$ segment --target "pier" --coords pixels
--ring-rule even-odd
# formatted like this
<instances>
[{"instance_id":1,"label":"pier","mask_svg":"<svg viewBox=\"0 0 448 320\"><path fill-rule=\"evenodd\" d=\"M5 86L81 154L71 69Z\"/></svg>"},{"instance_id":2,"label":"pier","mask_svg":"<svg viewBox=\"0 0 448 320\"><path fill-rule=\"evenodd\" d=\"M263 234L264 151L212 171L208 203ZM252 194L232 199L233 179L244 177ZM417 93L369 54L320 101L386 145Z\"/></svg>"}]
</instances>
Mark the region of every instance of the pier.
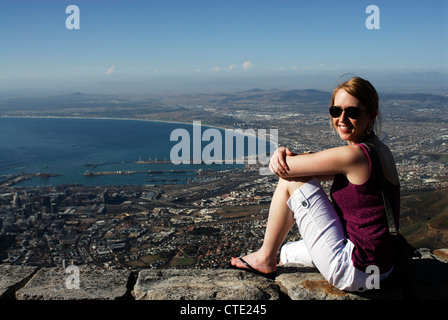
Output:
<instances>
[{"instance_id":1,"label":"pier","mask_svg":"<svg viewBox=\"0 0 448 320\"><path fill-rule=\"evenodd\" d=\"M112 175L128 175L140 173L146 173L149 175L154 174L175 173L180 173L195 172L198 170L147 170L141 171L143 170L125 171L120 170L116 171L104 171L90 172L86 171L83 176L93 177L97 176Z\"/></svg>"},{"instance_id":2,"label":"pier","mask_svg":"<svg viewBox=\"0 0 448 320\"><path fill-rule=\"evenodd\" d=\"M17 175L10 175L3 176L1 177L8 178L0 183L0 187L4 187L11 186L15 185L23 181L31 179L35 177L37 177L43 179L47 179L51 177L55 177L60 176L59 174L47 173L30 173L32 174L22 172L21 174Z\"/></svg>"}]
</instances>

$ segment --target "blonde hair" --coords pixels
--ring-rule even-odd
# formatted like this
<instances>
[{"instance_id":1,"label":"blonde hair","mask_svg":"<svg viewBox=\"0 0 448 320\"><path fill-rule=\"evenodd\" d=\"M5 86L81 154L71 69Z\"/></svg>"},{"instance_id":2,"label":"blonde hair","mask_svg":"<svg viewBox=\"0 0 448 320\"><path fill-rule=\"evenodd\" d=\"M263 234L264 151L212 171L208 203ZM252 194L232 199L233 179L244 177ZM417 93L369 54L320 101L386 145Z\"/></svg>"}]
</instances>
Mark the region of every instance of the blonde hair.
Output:
<instances>
[{"instance_id":1,"label":"blonde hair","mask_svg":"<svg viewBox=\"0 0 448 320\"><path fill-rule=\"evenodd\" d=\"M373 116L373 125L371 130L378 126L376 119L380 120L379 117L379 99L378 94L376 90L370 82L362 78L358 77L354 77L338 85L334 90L332 94L331 101L331 106L333 106L336 94L340 89L342 89L360 101L360 102L365 109L367 113ZM333 124L331 121L331 125L333 128Z\"/></svg>"}]
</instances>

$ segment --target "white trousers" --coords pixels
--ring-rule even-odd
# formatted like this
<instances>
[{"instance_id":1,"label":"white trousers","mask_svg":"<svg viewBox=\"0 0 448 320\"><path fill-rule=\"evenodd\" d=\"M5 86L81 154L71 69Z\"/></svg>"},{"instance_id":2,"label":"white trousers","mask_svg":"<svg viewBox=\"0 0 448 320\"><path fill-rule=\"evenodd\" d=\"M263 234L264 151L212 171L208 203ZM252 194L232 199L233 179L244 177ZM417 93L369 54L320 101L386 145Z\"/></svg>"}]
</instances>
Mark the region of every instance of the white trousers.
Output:
<instances>
[{"instance_id":1,"label":"white trousers","mask_svg":"<svg viewBox=\"0 0 448 320\"><path fill-rule=\"evenodd\" d=\"M280 258L283 264L288 263L300 263L309 266L315 266L329 283L342 290L351 291L362 291L375 287L375 280L370 272L366 273L354 267L352 260L352 253L354 245L345 235L343 227L337 213L320 184L315 178L306 183L300 188L295 190L287 202L288 206L293 212L302 240L295 242L286 243L281 250ZM391 271L377 276L379 281L387 277Z\"/></svg>"}]
</instances>

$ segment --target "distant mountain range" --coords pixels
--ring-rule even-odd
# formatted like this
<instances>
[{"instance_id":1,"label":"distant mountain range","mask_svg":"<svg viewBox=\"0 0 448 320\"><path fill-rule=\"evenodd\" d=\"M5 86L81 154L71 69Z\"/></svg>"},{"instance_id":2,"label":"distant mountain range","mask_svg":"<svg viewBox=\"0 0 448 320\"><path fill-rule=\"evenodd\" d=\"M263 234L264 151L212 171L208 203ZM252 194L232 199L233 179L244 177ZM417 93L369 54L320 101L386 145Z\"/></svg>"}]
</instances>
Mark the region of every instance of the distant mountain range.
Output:
<instances>
[{"instance_id":1,"label":"distant mountain range","mask_svg":"<svg viewBox=\"0 0 448 320\"><path fill-rule=\"evenodd\" d=\"M304 89L300 90L296 89L288 90L273 89L265 90L258 88L248 90L231 92L170 94L121 95L106 94L93 94L78 92L67 94L45 96L25 97L12 97L0 99L0 111L4 112L21 110L32 111L53 110L53 111L72 108L76 109L91 108L106 108L110 107L133 108L137 107L143 104L147 106L151 105L155 106L181 104L185 105L192 104L210 104L217 105L222 104L226 105L237 104L285 104L312 103L327 107L331 97L331 92L324 91L313 89ZM443 95L416 93L380 93L381 100L412 100L421 104L430 103L444 104L448 103L448 95Z\"/></svg>"}]
</instances>

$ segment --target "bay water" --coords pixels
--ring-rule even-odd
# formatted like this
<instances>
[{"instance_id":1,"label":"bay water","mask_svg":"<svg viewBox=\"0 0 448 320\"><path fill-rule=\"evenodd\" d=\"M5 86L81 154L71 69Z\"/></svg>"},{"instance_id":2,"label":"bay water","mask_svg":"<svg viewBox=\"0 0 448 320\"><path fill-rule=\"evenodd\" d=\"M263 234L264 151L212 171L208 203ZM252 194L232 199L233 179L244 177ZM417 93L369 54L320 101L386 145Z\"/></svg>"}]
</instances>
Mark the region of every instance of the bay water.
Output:
<instances>
[{"instance_id":1,"label":"bay water","mask_svg":"<svg viewBox=\"0 0 448 320\"><path fill-rule=\"evenodd\" d=\"M55 175L46 178L37 177L21 182L16 186L53 186L76 183L87 186L164 184L169 183L185 184L194 179L197 170L222 170L233 169L243 166L239 164L170 164L170 151L179 141L170 141L170 135L173 130L181 128L191 132L193 125L177 123L113 119L67 118L24 118L2 117L0 121L0 181L4 181L10 175L41 173ZM93 176L87 173L111 172L122 171L126 174L105 174ZM133 170L133 174L125 173Z\"/></svg>"}]
</instances>

